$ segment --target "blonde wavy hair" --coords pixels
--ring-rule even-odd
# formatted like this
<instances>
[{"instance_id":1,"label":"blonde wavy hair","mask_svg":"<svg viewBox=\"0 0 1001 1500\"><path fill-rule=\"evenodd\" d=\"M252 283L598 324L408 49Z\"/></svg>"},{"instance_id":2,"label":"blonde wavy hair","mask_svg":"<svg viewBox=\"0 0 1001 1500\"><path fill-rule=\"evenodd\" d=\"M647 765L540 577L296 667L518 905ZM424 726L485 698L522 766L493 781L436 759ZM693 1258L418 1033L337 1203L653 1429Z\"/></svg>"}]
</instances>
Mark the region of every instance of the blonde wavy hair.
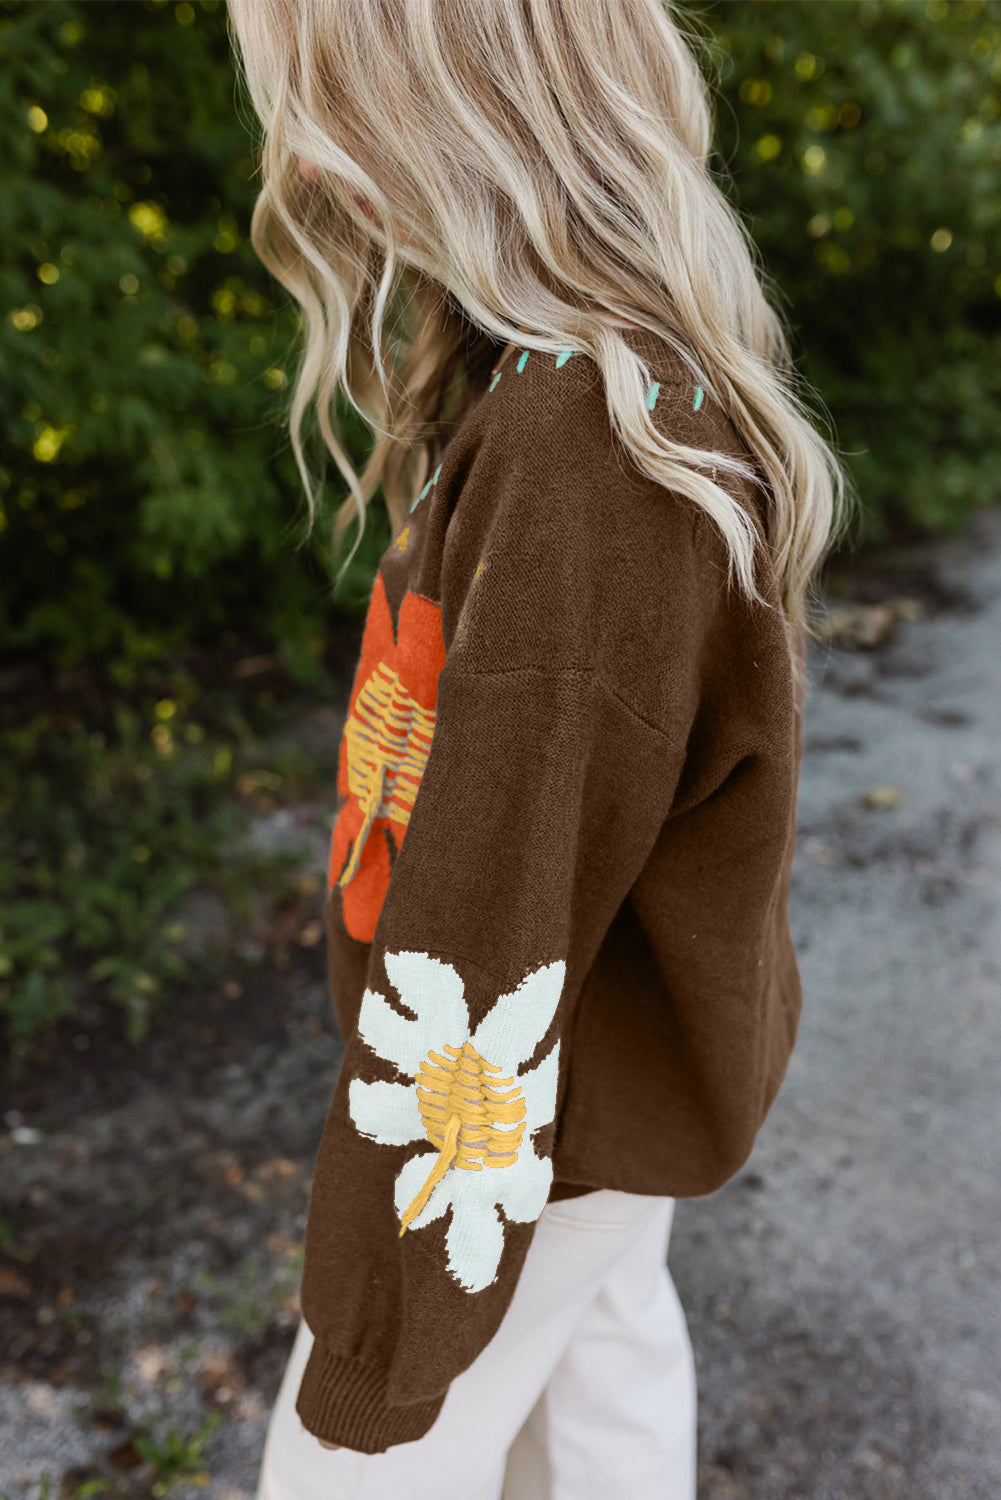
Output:
<instances>
[{"instance_id":1,"label":"blonde wavy hair","mask_svg":"<svg viewBox=\"0 0 1001 1500\"><path fill-rule=\"evenodd\" d=\"M790 632L797 685L803 687L802 647L817 631L809 610L816 573L845 530L858 498L838 456L814 425L780 316L768 302L756 246L708 167L714 129L711 96L698 59L713 63L713 45L670 0L259 0L228 0L229 27L240 75L260 123L260 190L251 219L251 242L260 260L299 303L305 332L288 410L289 430L313 525L325 475L311 476L304 456L303 423L312 404L326 453L332 455L349 489L333 521L334 552L356 516L361 541L368 503L381 481L394 539L448 439L506 344L555 354L569 347L600 365L612 427L643 473L705 509L728 544L729 579L760 603L753 561L759 534L748 512L705 469L767 482L769 547ZM635 323L665 339L729 414L758 464L677 444L655 430L644 399L652 376L611 320ZM361 474L355 472L335 427L340 392L377 436Z\"/></svg>"}]
</instances>

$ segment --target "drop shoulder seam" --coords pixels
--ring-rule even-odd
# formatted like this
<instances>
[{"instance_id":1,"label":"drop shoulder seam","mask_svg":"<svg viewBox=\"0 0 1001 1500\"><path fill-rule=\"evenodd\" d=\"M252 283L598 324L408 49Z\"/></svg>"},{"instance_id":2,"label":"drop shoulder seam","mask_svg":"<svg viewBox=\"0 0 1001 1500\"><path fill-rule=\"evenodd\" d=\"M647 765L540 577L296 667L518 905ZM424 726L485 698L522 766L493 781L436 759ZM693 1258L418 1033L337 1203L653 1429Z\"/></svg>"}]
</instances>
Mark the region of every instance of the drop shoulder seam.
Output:
<instances>
[{"instance_id":1,"label":"drop shoulder seam","mask_svg":"<svg viewBox=\"0 0 1001 1500\"><path fill-rule=\"evenodd\" d=\"M532 664L514 668L481 669L465 668L455 675L465 678L523 675L533 673L544 676L567 676L589 678L600 685L606 694L622 706L641 724L675 747L676 737L637 708L624 696L598 675L585 668L556 668Z\"/></svg>"}]
</instances>

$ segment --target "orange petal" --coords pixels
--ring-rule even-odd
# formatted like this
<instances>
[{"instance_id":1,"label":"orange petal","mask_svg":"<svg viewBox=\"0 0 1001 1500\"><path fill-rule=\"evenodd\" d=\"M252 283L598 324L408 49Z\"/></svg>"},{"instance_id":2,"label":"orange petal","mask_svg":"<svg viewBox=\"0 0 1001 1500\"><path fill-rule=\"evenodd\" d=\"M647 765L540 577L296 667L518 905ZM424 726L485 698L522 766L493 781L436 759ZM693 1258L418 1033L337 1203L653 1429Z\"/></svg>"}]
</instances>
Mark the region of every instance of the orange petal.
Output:
<instances>
[{"instance_id":1,"label":"orange petal","mask_svg":"<svg viewBox=\"0 0 1001 1500\"><path fill-rule=\"evenodd\" d=\"M390 857L385 834L386 820L380 818L372 825L358 870L350 883L342 892L342 908L345 927L352 937L363 942L372 941L390 878Z\"/></svg>"},{"instance_id":2,"label":"orange petal","mask_svg":"<svg viewBox=\"0 0 1001 1500\"><path fill-rule=\"evenodd\" d=\"M437 681L445 659L440 604L408 591L402 601L399 612L396 652L391 661L409 694L426 710L435 710L437 700Z\"/></svg>"},{"instance_id":3,"label":"orange petal","mask_svg":"<svg viewBox=\"0 0 1001 1500\"><path fill-rule=\"evenodd\" d=\"M363 819L357 800L351 797L341 810L335 821L332 832L328 873L328 887L333 887L347 860L351 845L361 826Z\"/></svg>"}]
</instances>

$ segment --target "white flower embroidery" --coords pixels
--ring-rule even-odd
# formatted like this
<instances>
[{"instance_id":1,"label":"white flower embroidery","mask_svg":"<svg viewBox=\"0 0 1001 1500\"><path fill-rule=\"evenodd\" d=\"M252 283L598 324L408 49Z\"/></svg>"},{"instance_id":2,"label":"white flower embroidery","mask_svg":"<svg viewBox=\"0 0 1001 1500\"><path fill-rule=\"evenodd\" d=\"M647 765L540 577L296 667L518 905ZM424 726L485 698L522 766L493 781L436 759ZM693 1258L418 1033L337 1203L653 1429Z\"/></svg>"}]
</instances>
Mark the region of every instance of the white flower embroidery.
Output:
<instances>
[{"instance_id":1,"label":"white flower embroidery","mask_svg":"<svg viewBox=\"0 0 1001 1500\"><path fill-rule=\"evenodd\" d=\"M351 1080L348 1093L349 1112L361 1135L381 1144L397 1145L426 1140L439 1147L439 1156L419 1152L408 1159L396 1179L395 1204L403 1228L422 1228L452 1209L446 1240L449 1273L469 1292L478 1291L493 1283L503 1248L503 1224L495 1209L500 1205L507 1220L530 1222L540 1217L554 1177L551 1159L536 1154L530 1135L555 1117L559 1040L535 1068L517 1077L517 1067L532 1055L551 1022L563 987L566 963L559 960L527 974L514 991L500 996L472 1034L462 980L452 965L422 952L385 953L386 972L415 1021L402 1017L380 993L366 989L360 1011L358 1034L373 1050L415 1081L411 1084Z\"/></svg>"}]
</instances>

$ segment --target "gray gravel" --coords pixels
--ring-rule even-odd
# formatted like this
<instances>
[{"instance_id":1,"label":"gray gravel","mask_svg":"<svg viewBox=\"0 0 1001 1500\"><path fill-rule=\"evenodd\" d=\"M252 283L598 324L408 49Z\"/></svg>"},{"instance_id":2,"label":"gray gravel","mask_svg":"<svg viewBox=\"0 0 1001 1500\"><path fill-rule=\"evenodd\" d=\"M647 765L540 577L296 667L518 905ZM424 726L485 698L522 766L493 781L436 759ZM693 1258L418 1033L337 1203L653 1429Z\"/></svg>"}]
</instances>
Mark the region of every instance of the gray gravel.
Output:
<instances>
[{"instance_id":1,"label":"gray gravel","mask_svg":"<svg viewBox=\"0 0 1001 1500\"><path fill-rule=\"evenodd\" d=\"M1001 1197L998 1190L1001 1029L1001 510L980 514L964 539L935 549L930 613L898 622L893 640L873 649L814 649L791 914L806 994L800 1036L786 1081L746 1168L718 1194L678 1205L669 1261L691 1325L700 1387L700 1500L998 1500L1001 1495ZM297 1279L308 1179L339 1058L318 947L308 965L249 981L238 999L199 995L171 1010L170 1025L111 1076L103 1040L88 1094L86 1068L34 1110L3 1116L0 1167L14 1250L34 1245L34 1256L8 1258L0 1362L0 1500L69 1499L88 1477L106 1476L108 1497L146 1497L152 1475L129 1447L136 1433L192 1435L210 1411L223 1419L204 1444L204 1484L180 1484L173 1493L251 1500L266 1422L295 1327ZM271 817L257 834L276 847L305 828L304 867L322 870L326 824L300 806L296 818ZM320 708L301 730L336 745L341 720ZM219 1031L230 1048L217 1055L198 1027Z\"/></svg>"},{"instance_id":2,"label":"gray gravel","mask_svg":"<svg viewBox=\"0 0 1001 1500\"><path fill-rule=\"evenodd\" d=\"M1001 1496L1001 1091L1001 512L981 514L966 538L943 549L935 573L960 608L898 625L896 640L876 652L814 651L790 914L804 983L804 1013L792 1065L746 1169L715 1196L678 1205L670 1263L692 1327L701 1389L701 1495L710 1500L996 1500ZM895 786L903 800L878 809L865 804L870 787Z\"/></svg>"}]
</instances>

